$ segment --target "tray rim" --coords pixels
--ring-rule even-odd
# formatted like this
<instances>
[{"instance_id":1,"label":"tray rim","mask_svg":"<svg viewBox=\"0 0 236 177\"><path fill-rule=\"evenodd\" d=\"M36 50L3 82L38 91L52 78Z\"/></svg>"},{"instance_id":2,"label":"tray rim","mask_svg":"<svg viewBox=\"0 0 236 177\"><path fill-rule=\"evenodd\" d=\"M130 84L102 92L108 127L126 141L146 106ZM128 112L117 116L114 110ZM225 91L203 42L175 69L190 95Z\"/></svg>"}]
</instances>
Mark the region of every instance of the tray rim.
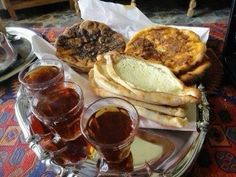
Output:
<instances>
[{"instance_id":1,"label":"tray rim","mask_svg":"<svg viewBox=\"0 0 236 177\"><path fill-rule=\"evenodd\" d=\"M204 88L200 83L199 88L202 94L202 101L198 105L198 119L197 123L198 135L191 146L185 157L175 164L173 165L164 172L160 171L161 170L156 171L152 171L151 175L157 175L172 176L177 177L181 176L188 171L193 164L197 157L201 149L207 133L209 122L209 104L206 97L206 91L205 93ZM24 88L21 86L17 93L17 96L15 105L15 109L16 117L24 136L25 141L29 144L29 146L34 152L39 159L47 166L51 166L54 170L54 172L58 173L61 176L68 175L68 174L72 175L74 174L70 167L64 168L54 163L50 158L49 154L44 151L37 143L37 138L33 136L30 132L30 128L27 120L22 117L25 115L21 115L22 111L28 103L28 98L22 93Z\"/></svg>"}]
</instances>

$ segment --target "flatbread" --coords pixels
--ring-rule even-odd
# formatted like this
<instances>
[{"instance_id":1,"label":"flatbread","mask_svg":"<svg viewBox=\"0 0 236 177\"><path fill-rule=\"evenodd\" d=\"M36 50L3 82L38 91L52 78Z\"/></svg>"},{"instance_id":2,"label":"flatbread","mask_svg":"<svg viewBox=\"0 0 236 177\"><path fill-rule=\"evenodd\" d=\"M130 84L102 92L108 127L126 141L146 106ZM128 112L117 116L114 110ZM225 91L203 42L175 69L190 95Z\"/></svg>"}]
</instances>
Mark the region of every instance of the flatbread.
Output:
<instances>
[{"instance_id":1,"label":"flatbread","mask_svg":"<svg viewBox=\"0 0 236 177\"><path fill-rule=\"evenodd\" d=\"M126 46L125 53L132 55L141 57L147 60L152 60L156 62L160 63L170 68L174 74L180 74L190 70L191 67L196 65L197 63L201 63L204 55L206 51L206 46L201 40L199 36L195 33L189 30L157 25L158 26L149 27L139 31L129 41Z\"/></svg>"},{"instance_id":2,"label":"flatbread","mask_svg":"<svg viewBox=\"0 0 236 177\"><path fill-rule=\"evenodd\" d=\"M102 65L100 64L97 65L98 62L96 62L93 69L89 72L89 80L95 80L97 85L101 88L108 90L113 93L117 95L123 96L137 100L153 104L161 105L176 106L183 105L187 103L195 103L199 101L199 98L192 97L187 95L181 96L174 95L160 92L140 92L140 94L136 94L131 91L128 89L117 83L105 73L106 71L99 67ZM98 61L101 62L105 62L103 61Z\"/></svg>"},{"instance_id":3,"label":"flatbread","mask_svg":"<svg viewBox=\"0 0 236 177\"><path fill-rule=\"evenodd\" d=\"M182 117L171 116L159 113L159 112L147 109L139 106L135 106L136 110L138 111L139 115L143 117L158 123L162 125L176 127L180 128L185 126L188 122L188 121L187 117L181 118Z\"/></svg>"},{"instance_id":4,"label":"flatbread","mask_svg":"<svg viewBox=\"0 0 236 177\"><path fill-rule=\"evenodd\" d=\"M128 97L123 97L110 92L98 86L93 78L93 71L91 70L89 74L90 77L89 82L90 80L90 85L95 93L97 95L103 97L118 97L126 100L133 104L137 110L140 116L141 116L148 119L163 125L168 126L178 127L182 127L188 123L188 121L187 117L184 117L187 115L182 116L184 115L178 111L180 111L183 108L174 108L162 106L158 106L157 107L159 107L158 110L151 110L148 103L143 104L140 101L138 101L131 99L126 98ZM148 104L148 108L142 106L147 106ZM156 105L152 105L154 106L152 108L156 107ZM141 104L137 105L137 103L141 103ZM181 114L181 116L179 116L179 112Z\"/></svg>"},{"instance_id":5,"label":"flatbread","mask_svg":"<svg viewBox=\"0 0 236 177\"><path fill-rule=\"evenodd\" d=\"M205 56L203 62L198 65L190 71L188 71L178 76L177 77L186 84L189 85L194 84L195 82L200 80L203 75L204 75L207 70L211 65L211 63L208 57L209 56Z\"/></svg>"},{"instance_id":6,"label":"flatbread","mask_svg":"<svg viewBox=\"0 0 236 177\"><path fill-rule=\"evenodd\" d=\"M123 52L125 48L126 43L124 37L120 34L114 31L106 25L102 23L94 21L88 21L88 20L81 23L75 24L64 31L57 39L55 43L56 51L56 55L61 59L67 63L78 72L88 72L92 68L98 54L99 55L114 50L119 52Z\"/></svg>"},{"instance_id":7,"label":"flatbread","mask_svg":"<svg viewBox=\"0 0 236 177\"><path fill-rule=\"evenodd\" d=\"M91 86L93 91L94 91L96 95L103 97L116 97L124 99L128 101L133 104L133 105L138 106L154 111L164 114L172 116L180 117L184 117L186 116L186 112L185 108L179 107L174 107L158 105L148 103L141 101L136 100L113 93L98 86L93 78L90 78L90 86Z\"/></svg>"}]
</instances>

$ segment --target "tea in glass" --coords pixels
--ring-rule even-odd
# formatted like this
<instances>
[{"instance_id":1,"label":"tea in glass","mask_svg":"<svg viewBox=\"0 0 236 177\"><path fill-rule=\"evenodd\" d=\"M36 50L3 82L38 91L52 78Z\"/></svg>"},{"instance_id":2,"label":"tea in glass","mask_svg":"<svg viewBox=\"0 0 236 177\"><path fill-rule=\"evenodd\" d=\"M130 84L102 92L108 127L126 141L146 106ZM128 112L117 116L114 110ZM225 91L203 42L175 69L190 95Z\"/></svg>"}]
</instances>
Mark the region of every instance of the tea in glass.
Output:
<instances>
[{"instance_id":1,"label":"tea in glass","mask_svg":"<svg viewBox=\"0 0 236 177\"><path fill-rule=\"evenodd\" d=\"M28 119L30 124L31 132L37 139L38 144L45 150L49 152L53 152L58 151L66 147L65 143L61 140L60 139L56 139L54 135L49 128L40 121L32 114L31 113L28 117Z\"/></svg>"},{"instance_id":2,"label":"tea in glass","mask_svg":"<svg viewBox=\"0 0 236 177\"><path fill-rule=\"evenodd\" d=\"M41 59L43 60L38 60L30 65L26 67L20 72L18 77L23 86L32 94L36 92L48 89L48 88L53 86L56 84L64 81L64 72L63 65L59 60L51 59Z\"/></svg>"},{"instance_id":3,"label":"tea in glass","mask_svg":"<svg viewBox=\"0 0 236 177\"><path fill-rule=\"evenodd\" d=\"M57 87L38 94L34 96L31 103L32 111L37 118L46 125L52 130L60 136L63 140L67 141L74 140L81 135L80 126L80 117L83 110L84 103L82 91L79 86L72 82L64 82L61 84L57 85Z\"/></svg>"},{"instance_id":4,"label":"tea in glass","mask_svg":"<svg viewBox=\"0 0 236 177\"><path fill-rule=\"evenodd\" d=\"M124 100L117 98L105 98L97 101L91 104L84 112L81 118L81 130L86 139L92 144L101 156L110 167L116 164L121 164L130 154L130 146L134 139L138 126L139 121L139 117L135 108L128 102Z\"/></svg>"}]
</instances>

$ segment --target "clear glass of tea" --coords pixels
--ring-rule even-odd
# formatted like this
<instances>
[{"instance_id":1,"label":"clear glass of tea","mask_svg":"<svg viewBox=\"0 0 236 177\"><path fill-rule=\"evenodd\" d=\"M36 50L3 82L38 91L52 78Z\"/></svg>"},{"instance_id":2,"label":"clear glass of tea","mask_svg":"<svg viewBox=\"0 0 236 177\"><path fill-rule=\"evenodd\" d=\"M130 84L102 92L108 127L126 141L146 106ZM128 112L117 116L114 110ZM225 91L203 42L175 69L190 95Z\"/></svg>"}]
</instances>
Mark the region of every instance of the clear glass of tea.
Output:
<instances>
[{"instance_id":1,"label":"clear glass of tea","mask_svg":"<svg viewBox=\"0 0 236 177\"><path fill-rule=\"evenodd\" d=\"M84 106L84 100L82 91L80 87L76 84L68 81L63 82L58 84L53 89L49 89L45 92L39 92L32 97L31 102L31 109L36 118L46 126L49 127L50 131L54 136L54 137L58 137L60 141L64 142L66 146L63 150L59 152L55 152L54 156L57 161L62 164L71 164L86 158L88 152L91 147L84 138L80 130L80 122L81 114L83 110Z\"/></svg>"},{"instance_id":2,"label":"clear glass of tea","mask_svg":"<svg viewBox=\"0 0 236 177\"><path fill-rule=\"evenodd\" d=\"M82 91L79 85L69 81L65 81L59 84L55 88L47 90L47 92L39 92L38 94L34 95L31 101L31 106L33 114L42 122L53 130L64 140L67 141L76 139L77 137L81 135L80 126L80 119L84 106L84 100Z\"/></svg>"},{"instance_id":3,"label":"clear glass of tea","mask_svg":"<svg viewBox=\"0 0 236 177\"><path fill-rule=\"evenodd\" d=\"M45 151L49 152L53 152L53 153L61 151L65 149L66 147L66 143L61 140L56 138L54 134L51 131L49 127L48 127L39 120L38 120L34 114L30 114L28 117L28 120L30 124L30 130L31 132L34 136L37 142Z\"/></svg>"},{"instance_id":4,"label":"clear glass of tea","mask_svg":"<svg viewBox=\"0 0 236 177\"><path fill-rule=\"evenodd\" d=\"M137 131L139 122L139 117L137 112L133 105L126 101L122 99L113 97L109 97L98 100L91 104L83 113L80 124L82 133L85 137L95 148L104 161L111 167L115 164L121 164L124 160L130 156L130 146L133 141Z\"/></svg>"},{"instance_id":5,"label":"clear glass of tea","mask_svg":"<svg viewBox=\"0 0 236 177\"><path fill-rule=\"evenodd\" d=\"M64 70L62 62L58 60L54 59L40 59L31 64L32 65L27 66L19 73L18 78L21 83L27 90L30 94L34 94L36 92L48 89L49 87L53 86L58 83L64 81Z\"/></svg>"}]
</instances>

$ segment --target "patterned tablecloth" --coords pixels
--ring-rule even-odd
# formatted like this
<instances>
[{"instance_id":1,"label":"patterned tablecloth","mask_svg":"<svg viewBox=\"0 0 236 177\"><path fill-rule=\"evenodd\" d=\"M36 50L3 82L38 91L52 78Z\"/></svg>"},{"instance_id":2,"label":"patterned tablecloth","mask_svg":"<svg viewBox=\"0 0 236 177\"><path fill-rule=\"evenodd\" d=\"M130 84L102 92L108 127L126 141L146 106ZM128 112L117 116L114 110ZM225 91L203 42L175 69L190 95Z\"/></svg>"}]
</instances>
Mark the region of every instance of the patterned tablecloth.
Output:
<instances>
[{"instance_id":1,"label":"patterned tablecloth","mask_svg":"<svg viewBox=\"0 0 236 177\"><path fill-rule=\"evenodd\" d=\"M236 98L236 91L232 86L223 84L220 90L214 94L208 96L208 100L210 104L211 111L210 112L210 124L208 133L202 149L198 158L187 176L200 177L218 177L222 176L227 177L231 177L236 176ZM41 176L55 176L55 174L43 164L39 161L33 152L24 141L22 133L16 119L14 112L14 106L16 95L19 85L17 75L4 82L0 83L0 177L19 177L28 176L32 177ZM222 46L222 41L224 37L226 28L225 23L220 23L216 24L208 24L203 26L211 27L210 38L207 46L213 48L216 54L220 53ZM64 30L62 29L56 29L48 28L46 29L33 29L39 32L49 41L53 42L58 35Z\"/></svg>"}]
</instances>

